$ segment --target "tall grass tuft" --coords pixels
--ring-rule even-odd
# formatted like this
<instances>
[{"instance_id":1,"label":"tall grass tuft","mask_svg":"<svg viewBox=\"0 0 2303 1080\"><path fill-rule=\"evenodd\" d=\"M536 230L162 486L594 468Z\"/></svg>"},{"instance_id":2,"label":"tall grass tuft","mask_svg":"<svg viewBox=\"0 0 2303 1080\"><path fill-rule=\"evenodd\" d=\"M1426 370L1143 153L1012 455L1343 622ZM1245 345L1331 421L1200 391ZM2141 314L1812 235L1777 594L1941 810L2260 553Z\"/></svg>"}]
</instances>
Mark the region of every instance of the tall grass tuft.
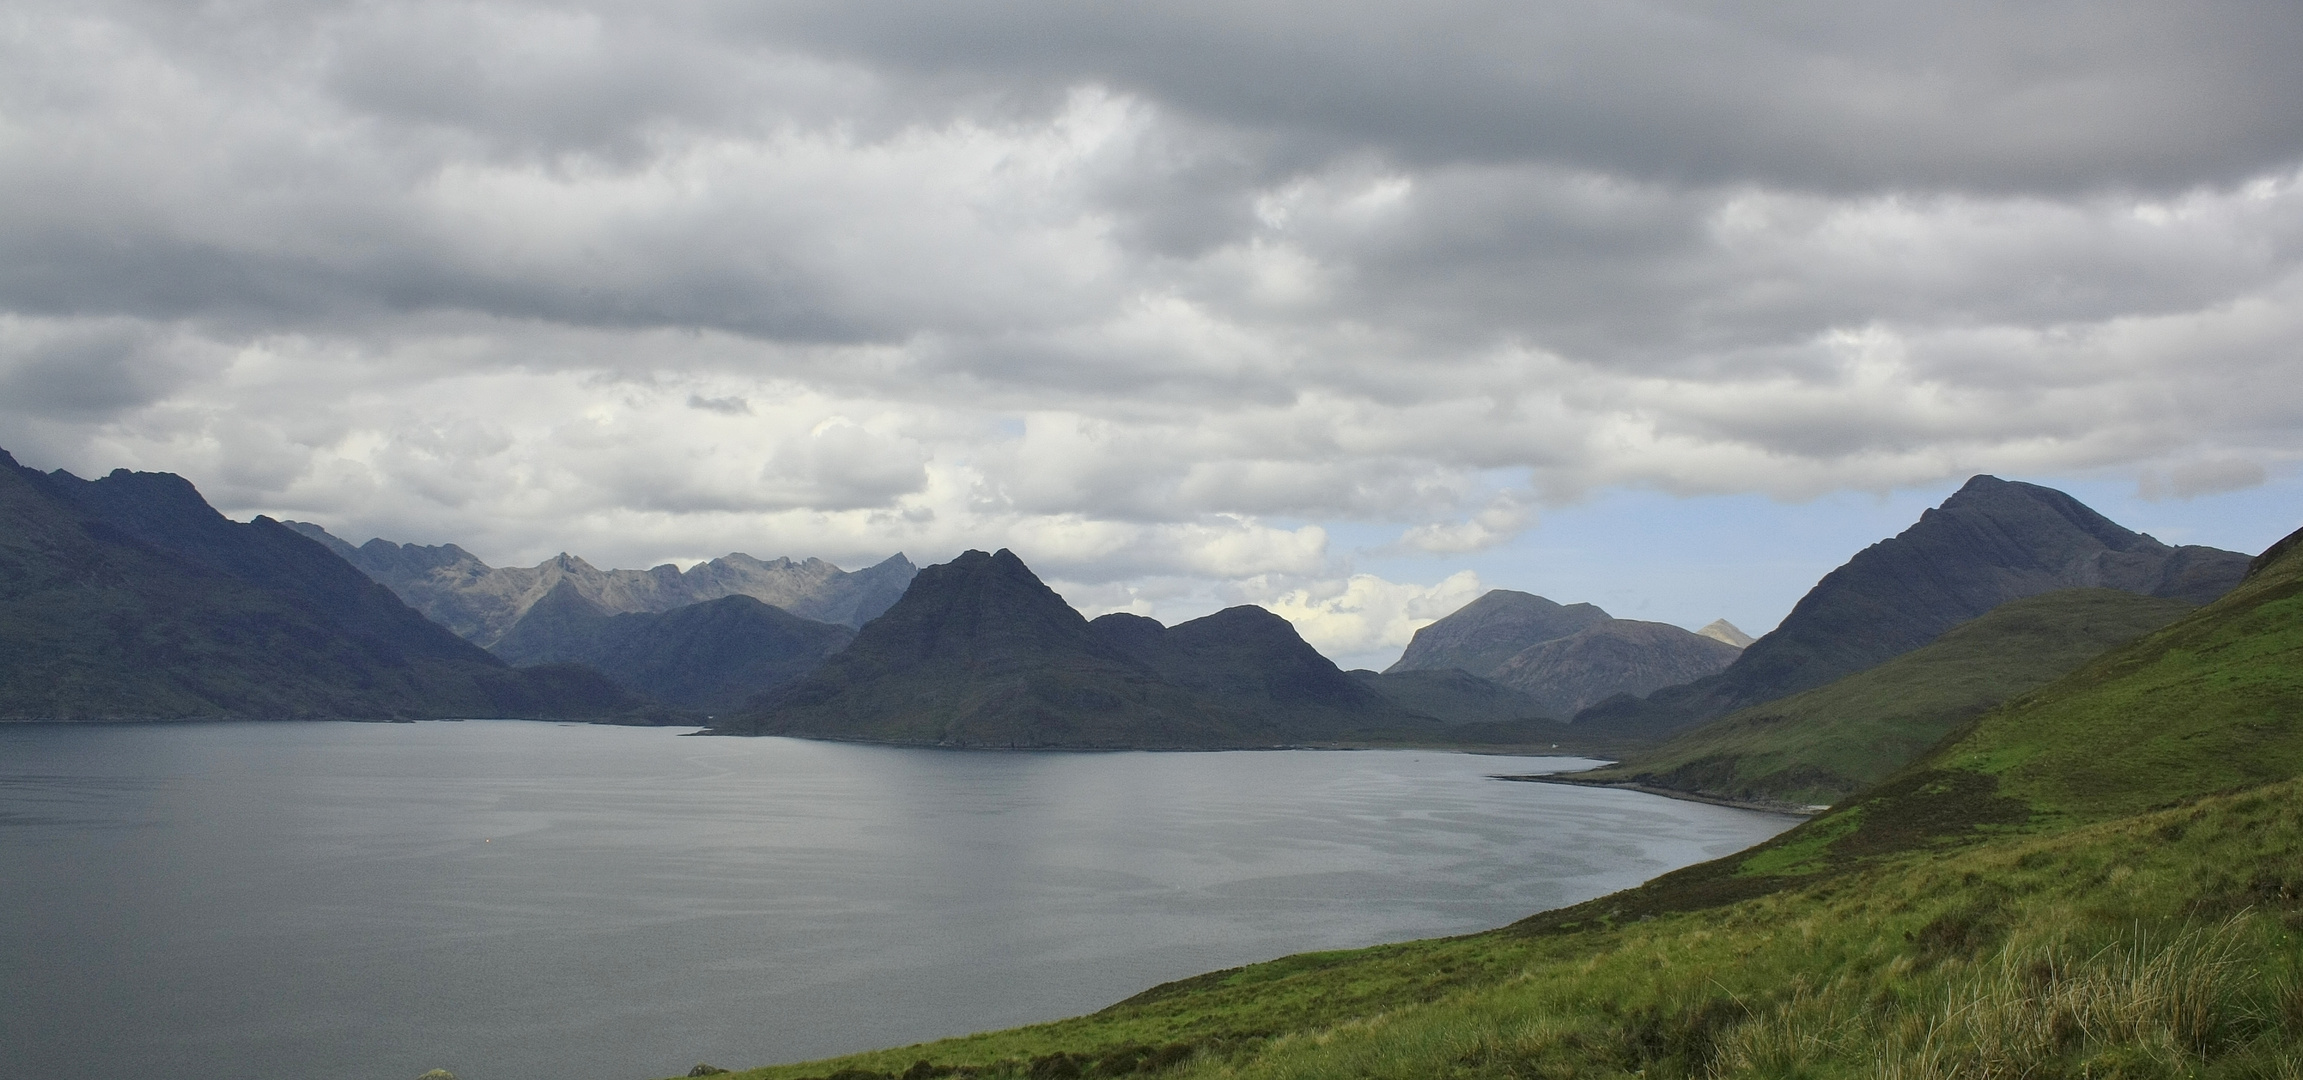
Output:
<instances>
[{"instance_id":1,"label":"tall grass tuft","mask_svg":"<svg viewBox=\"0 0 2303 1080\"><path fill-rule=\"evenodd\" d=\"M2264 977L2246 915L2159 935L2138 926L2107 944L2088 949L2067 934L2031 943L2011 943L1990 959L1941 974L1933 992L1902 1001L1843 982L1796 996L1727 1035L1707 1072L1714 1077L1794 1074L1809 1066L1865 1064L1882 1080L1996 1080L2056 1074L2183 1073L2265 1035L2296 1029L2296 989Z\"/></svg>"}]
</instances>

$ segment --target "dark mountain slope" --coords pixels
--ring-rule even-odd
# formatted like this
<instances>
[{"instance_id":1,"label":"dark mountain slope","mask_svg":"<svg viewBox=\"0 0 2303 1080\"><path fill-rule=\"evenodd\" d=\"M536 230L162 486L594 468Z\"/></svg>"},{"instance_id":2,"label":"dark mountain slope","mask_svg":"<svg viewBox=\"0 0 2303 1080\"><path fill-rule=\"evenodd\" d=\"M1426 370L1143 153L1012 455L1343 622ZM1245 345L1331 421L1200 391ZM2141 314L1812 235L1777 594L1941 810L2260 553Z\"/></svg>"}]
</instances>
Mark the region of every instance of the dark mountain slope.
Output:
<instances>
[{"instance_id":1,"label":"dark mountain slope","mask_svg":"<svg viewBox=\"0 0 2303 1080\"><path fill-rule=\"evenodd\" d=\"M1512 590L1497 589L1487 592L1455 612L1417 631L1399 660L1385 672L1459 669L1480 676L1490 676L1503 662L1532 645L1568 636L1610 618L1606 612L1588 603L1562 605L1540 596Z\"/></svg>"},{"instance_id":2,"label":"dark mountain slope","mask_svg":"<svg viewBox=\"0 0 2303 1080\"><path fill-rule=\"evenodd\" d=\"M428 620L327 550L266 516L244 524L226 519L207 504L190 482L174 474L116 471L98 480L83 480L61 470L39 476L38 483L94 518L151 547L257 587L297 597L355 636L406 655L492 664L485 654Z\"/></svg>"},{"instance_id":3,"label":"dark mountain slope","mask_svg":"<svg viewBox=\"0 0 2303 1080\"><path fill-rule=\"evenodd\" d=\"M1391 732L1438 726L1436 719L1417 715L1338 669L1334 663L1305 643L1287 620L1259 606L1241 605L1168 628L1146 617L1114 613L1090 622L1090 631L1116 652L1138 661L1167 681L1231 711L1276 724L1294 740L1324 741L1376 730Z\"/></svg>"},{"instance_id":4,"label":"dark mountain slope","mask_svg":"<svg viewBox=\"0 0 2303 1080\"><path fill-rule=\"evenodd\" d=\"M564 581L531 609L492 649L499 657L518 664L579 663L598 669L624 689L670 705L708 712L734 711L758 695L787 684L812 671L856 636L846 627L803 619L747 596L730 596L657 613L609 613L581 595L573 583Z\"/></svg>"},{"instance_id":5,"label":"dark mountain slope","mask_svg":"<svg viewBox=\"0 0 2303 1080\"><path fill-rule=\"evenodd\" d=\"M0 716L11 719L372 718L439 716L623 717L637 705L597 674L579 669L517 671L427 621L322 547L263 517L244 524L223 519L178 476L118 472L98 481L25 469L0 450L0 683Z\"/></svg>"},{"instance_id":6,"label":"dark mountain slope","mask_svg":"<svg viewBox=\"0 0 2303 1080\"><path fill-rule=\"evenodd\" d=\"M1565 637L1538 643L1512 656L1489 674L1494 681L1528 695L1545 715L1565 717L1619 694L1640 696L1712 674L1732 664L1742 652L1736 646L1668 624L1631 620L1608 619Z\"/></svg>"},{"instance_id":7,"label":"dark mountain slope","mask_svg":"<svg viewBox=\"0 0 2303 1080\"><path fill-rule=\"evenodd\" d=\"M1455 668L1436 670L1389 671L1381 673L1360 668L1346 674L1405 709L1451 725L1521 721L1545 721L1563 734L1569 730L1564 721L1544 712L1534 699L1517 690Z\"/></svg>"},{"instance_id":8,"label":"dark mountain slope","mask_svg":"<svg viewBox=\"0 0 2303 1080\"><path fill-rule=\"evenodd\" d=\"M949 563L921 569L900 601L861 630L852 644L807 676L717 729L740 734L785 734L891 742L984 747L1081 746L1265 746L1281 738L1277 723L1233 714L1163 679L1149 667L1112 647L1005 548L994 555L971 550Z\"/></svg>"},{"instance_id":9,"label":"dark mountain slope","mask_svg":"<svg viewBox=\"0 0 2303 1080\"><path fill-rule=\"evenodd\" d=\"M1941 740L1952 729L1989 708L2051 682L2104 652L2159 628L2194 609L2187 601L2092 588L2056 591L2009 602L1946 632L1926 646L1831 684L1743 710L1684 732L1661 746L1634 752L1617 765L1561 779L1602 783L1624 783L1740 801L1802 805L1830 804L1879 781Z\"/></svg>"},{"instance_id":10,"label":"dark mountain slope","mask_svg":"<svg viewBox=\"0 0 2303 1080\"><path fill-rule=\"evenodd\" d=\"M2202 603L2221 595L2244 574L2247 556L2205 547L2172 547L2120 527L2060 491L1979 475L1903 533L1867 548L1821 580L1775 630L1752 644L1734 664L1713 676L1656 692L1643 701L1615 698L1576 715L1574 723L1657 737L1739 709L1819 686L1908 652L2009 600L2065 588L2100 587Z\"/></svg>"}]
</instances>

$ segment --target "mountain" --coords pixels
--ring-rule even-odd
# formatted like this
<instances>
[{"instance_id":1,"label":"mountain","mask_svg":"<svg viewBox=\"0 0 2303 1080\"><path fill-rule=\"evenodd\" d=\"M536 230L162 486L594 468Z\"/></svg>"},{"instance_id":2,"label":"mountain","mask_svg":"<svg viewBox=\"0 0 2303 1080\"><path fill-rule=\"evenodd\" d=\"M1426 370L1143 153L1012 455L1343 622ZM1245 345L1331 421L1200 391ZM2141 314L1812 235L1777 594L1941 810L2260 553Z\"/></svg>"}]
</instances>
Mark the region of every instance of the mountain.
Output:
<instances>
[{"instance_id":1,"label":"mountain","mask_svg":"<svg viewBox=\"0 0 2303 1080\"><path fill-rule=\"evenodd\" d=\"M1170 628L1134 615L1105 616L1091 625L1005 549L993 554L972 550L949 563L922 569L902 598L815 671L718 728L733 734L785 734L888 742L981 747L1238 747L1369 738L1392 739L1440 729L1439 721L1411 713L1351 679L1303 642L1285 620L1259 608L1235 608Z\"/></svg>"},{"instance_id":2,"label":"mountain","mask_svg":"<svg viewBox=\"0 0 2303 1080\"><path fill-rule=\"evenodd\" d=\"M1533 645L1568 636L1611 617L1603 610L1588 603L1562 605L1543 597L1513 590L1497 589L1485 593L1457 611L1417 631L1401 657L1386 672L1458 669L1485 677L1517 653Z\"/></svg>"},{"instance_id":3,"label":"mountain","mask_svg":"<svg viewBox=\"0 0 2303 1080\"><path fill-rule=\"evenodd\" d=\"M1658 737L1728 713L1832 682L1923 646L1947 630L2013 599L2074 587L2102 587L2205 604L2234 586L2246 571L2248 556L2201 546L2173 547L2123 528L2058 490L1979 475L1907 530L1867 548L1824 577L1773 631L1751 644L1734 663L1715 675L1655 692L1643 700L1613 699L1583 711L1572 722Z\"/></svg>"},{"instance_id":4,"label":"mountain","mask_svg":"<svg viewBox=\"0 0 2303 1080\"><path fill-rule=\"evenodd\" d=\"M817 668L827 656L845 647L856 635L847 627L804 619L745 595L728 596L657 613L611 613L582 595L575 582L563 579L496 643L491 652L516 664L572 663L590 665L625 690L674 706L708 712L733 711L756 696L791 682Z\"/></svg>"},{"instance_id":5,"label":"mountain","mask_svg":"<svg viewBox=\"0 0 2303 1080\"><path fill-rule=\"evenodd\" d=\"M761 1070L756 1077L1243 1075L1281 1077L2282 1077L2303 1061L2303 871L2303 533L2259 556L2245 580L2218 600L1962 724L1933 749L1833 810L1756 847L1486 933L1294 956L1169 982L1083 1017Z\"/></svg>"},{"instance_id":6,"label":"mountain","mask_svg":"<svg viewBox=\"0 0 2303 1080\"><path fill-rule=\"evenodd\" d=\"M1439 670L1392 671L1381 673L1363 669L1346 672L1351 677L1400 706L1451 725L1532 720L1544 720L1565 732L1566 723L1543 709L1531 696L1491 680L1454 668Z\"/></svg>"},{"instance_id":7,"label":"mountain","mask_svg":"<svg viewBox=\"0 0 2303 1080\"><path fill-rule=\"evenodd\" d=\"M2187 601L2087 587L2013 600L1946 632L1926 646L1816 689L1744 709L1679 734L1662 745L1633 752L1616 765L1560 779L1582 782L1632 785L1744 802L1795 806L1830 804L1878 781L1933 746L1954 728L1993 707L2044 685L2098 656L2172 622L2196 607Z\"/></svg>"},{"instance_id":8,"label":"mountain","mask_svg":"<svg viewBox=\"0 0 2303 1080\"><path fill-rule=\"evenodd\" d=\"M1736 659L1740 647L1714 633L1705 637L1668 624L1616 619L1589 603L1565 605L1528 593L1497 589L1484 594L1461 609L1419 630L1400 660L1384 671L1386 675L1455 670L1492 681L1527 698L1533 715L1566 718L1589 706L1620 694L1640 696L1662 687L1685 683L1721 670ZM1520 706L1491 692L1465 694L1460 686L1445 708L1457 714L1480 696L1508 709ZM1722 620L1706 630L1723 626L1741 636Z\"/></svg>"},{"instance_id":9,"label":"mountain","mask_svg":"<svg viewBox=\"0 0 2303 1080\"><path fill-rule=\"evenodd\" d=\"M1497 683L1529 695L1545 715L1568 718L1592 704L1621 694L1639 697L1663 687L1686 683L1718 671L1737 660L1741 648L1667 624L1632 620L1608 619L1569 635L1527 646L1487 674Z\"/></svg>"},{"instance_id":10,"label":"mountain","mask_svg":"<svg viewBox=\"0 0 2303 1080\"><path fill-rule=\"evenodd\" d=\"M1333 738L1360 729L1422 724L1377 691L1350 677L1302 640L1289 621L1259 606L1242 605L1166 628L1153 619L1122 613L1108 614L1088 623L1090 633L1114 651L1147 667L1165 681L1224 708L1301 737Z\"/></svg>"},{"instance_id":11,"label":"mountain","mask_svg":"<svg viewBox=\"0 0 2303 1080\"><path fill-rule=\"evenodd\" d=\"M1718 619L1695 631L1701 635L1741 649L1749 646L1756 640L1726 619Z\"/></svg>"},{"instance_id":12,"label":"mountain","mask_svg":"<svg viewBox=\"0 0 2303 1080\"><path fill-rule=\"evenodd\" d=\"M994 555L971 550L949 563L923 568L897 603L858 632L857 639L811 674L775 694L766 702L715 729L740 734L786 734L890 742L978 747L1244 745L1279 741L1278 726L1243 727L1242 720L1171 683L1111 646L1005 548Z\"/></svg>"},{"instance_id":13,"label":"mountain","mask_svg":"<svg viewBox=\"0 0 2303 1080\"><path fill-rule=\"evenodd\" d=\"M0 450L0 718L79 720L223 718L407 718L461 715L637 719L640 706L593 671L561 667L519 671L425 619L321 546L264 516L242 524L218 515L181 476L120 471L94 481L24 468Z\"/></svg>"},{"instance_id":14,"label":"mountain","mask_svg":"<svg viewBox=\"0 0 2303 1080\"><path fill-rule=\"evenodd\" d=\"M732 595L749 596L803 618L856 628L878 615L901 596L917 569L900 553L871 567L849 573L821 559L764 561L736 552L683 571L668 563L648 570L600 569L565 553L532 567L491 567L454 544L427 546L373 539L357 548L310 523L288 521L287 525L322 543L424 614L473 642L492 647L537 602L565 582L608 613L659 612Z\"/></svg>"}]
</instances>

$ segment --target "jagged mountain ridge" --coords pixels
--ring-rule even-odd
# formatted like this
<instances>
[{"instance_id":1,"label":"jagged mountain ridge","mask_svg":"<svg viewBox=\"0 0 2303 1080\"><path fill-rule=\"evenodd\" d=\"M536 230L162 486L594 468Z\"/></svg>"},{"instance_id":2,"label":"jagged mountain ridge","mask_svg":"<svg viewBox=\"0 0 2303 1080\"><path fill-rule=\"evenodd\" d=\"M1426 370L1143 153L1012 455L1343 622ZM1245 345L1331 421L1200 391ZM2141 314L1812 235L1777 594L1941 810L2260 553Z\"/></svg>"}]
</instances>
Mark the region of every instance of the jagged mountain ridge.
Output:
<instances>
[{"instance_id":1,"label":"jagged mountain ridge","mask_svg":"<svg viewBox=\"0 0 2303 1080\"><path fill-rule=\"evenodd\" d=\"M583 597L611 614L633 612L658 613L727 596L746 595L802 618L856 628L878 615L899 598L917 570L901 553L852 573L818 558L762 560L737 552L682 570L669 563L645 570L597 568L565 552L533 567L492 567L455 544L428 546L372 539L357 548L311 523L287 521L286 525L320 542L435 621L478 644L492 647L539 601L566 581Z\"/></svg>"},{"instance_id":2,"label":"jagged mountain ridge","mask_svg":"<svg viewBox=\"0 0 2303 1080\"><path fill-rule=\"evenodd\" d=\"M2248 555L2200 546L2174 547L2117 525L2064 492L1979 474L1904 532L1866 548L1819 581L1775 630L1753 642L1733 664L1711 676L1654 692L1644 699L1620 698L1599 703L1574 717L1574 722L1659 737L1719 716L1829 683L1925 645L1952 627L1978 617L2006 601L2068 588L2101 587L2204 604L2235 586L2246 571Z\"/></svg>"},{"instance_id":3,"label":"jagged mountain ridge","mask_svg":"<svg viewBox=\"0 0 2303 1080\"><path fill-rule=\"evenodd\" d=\"M319 545L266 517L235 523L213 510L186 479L170 474L115 472L97 480L26 468L0 452L0 718L98 720L217 718L404 718L457 716L637 718L639 705L592 671L563 668L519 671L431 622Z\"/></svg>"},{"instance_id":4,"label":"jagged mountain ridge","mask_svg":"<svg viewBox=\"0 0 2303 1080\"><path fill-rule=\"evenodd\" d=\"M1285 620L1259 608L1235 608L1170 628L1135 616L1107 616L1091 624L1041 581L1010 551L972 552L920 571L901 600L861 630L849 648L718 730L740 734L781 734L919 744L991 747L1239 747L1346 738L1357 733L1437 730L1438 721L1411 713L1351 679L1303 642Z\"/></svg>"},{"instance_id":5,"label":"jagged mountain ridge","mask_svg":"<svg viewBox=\"0 0 2303 1080\"><path fill-rule=\"evenodd\" d=\"M854 639L854 631L839 625L804 619L745 595L734 595L662 611L613 613L584 597L573 581L563 580L493 646L494 654L517 664L578 663L594 667L624 689L673 706L709 712L733 711L753 698L805 675Z\"/></svg>"}]
</instances>

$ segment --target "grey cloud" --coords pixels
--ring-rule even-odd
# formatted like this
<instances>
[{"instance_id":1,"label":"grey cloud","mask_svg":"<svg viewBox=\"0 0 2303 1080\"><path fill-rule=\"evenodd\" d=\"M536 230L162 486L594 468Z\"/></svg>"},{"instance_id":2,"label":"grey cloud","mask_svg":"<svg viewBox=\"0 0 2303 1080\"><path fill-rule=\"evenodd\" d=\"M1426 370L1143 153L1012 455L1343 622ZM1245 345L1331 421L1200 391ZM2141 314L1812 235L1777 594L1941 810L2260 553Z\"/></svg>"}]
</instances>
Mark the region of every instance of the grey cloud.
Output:
<instances>
[{"instance_id":1,"label":"grey cloud","mask_svg":"<svg viewBox=\"0 0 2303 1080\"><path fill-rule=\"evenodd\" d=\"M1708 184L1744 180L1826 191L1918 187L2062 191L2119 183L2179 189L2205 178L2236 179L2291 159L2303 142L2303 119L2284 104L2303 97L2303 74L2290 62L2303 48L2303 17L2279 1L2188 6L2147 3L1808 3L1759 7L1702 1L1632 5L1591 0L1535 6L1491 0L1433 4L1319 3L1101 5L986 0L978 3L783 4L728 16L768 38L800 38L858 61L1009 83L1021 75L1059 82L1106 80L1198 114L1250 127L1317 132L1344 146L1378 145L1416 162L1533 160Z\"/></svg>"},{"instance_id":2,"label":"grey cloud","mask_svg":"<svg viewBox=\"0 0 2303 1080\"><path fill-rule=\"evenodd\" d=\"M2187 500L2202 496L2247 489L2263 485L2268 479L2267 471L2260 463L2241 459L2208 459L2177 464L2163 473L2156 469L2146 469L2139 478L2138 496L2152 502L2170 499Z\"/></svg>"},{"instance_id":3,"label":"grey cloud","mask_svg":"<svg viewBox=\"0 0 2303 1080\"><path fill-rule=\"evenodd\" d=\"M1680 491L1873 489L1985 468L2147 466L2169 498L2247 480L2231 463L2293 458L2293 356L2303 333L2303 125L2292 6L1569 3L1548 5L526 4L16 5L23 33L0 41L0 108L17 134L0 158L1 349L0 443L143 454L127 464L194 471L240 508L330 507L398 536L557 551L583 539L663 559L761 547L744 530L775 530L796 554L1028 543L1082 583L1141 573L1328 573L1307 523L1381 520L1426 550L1468 551L1513 535L1535 504L1488 505L1499 485L1563 498L1612 483ZM70 16L104 32L51 32Z\"/></svg>"},{"instance_id":4,"label":"grey cloud","mask_svg":"<svg viewBox=\"0 0 2303 1080\"><path fill-rule=\"evenodd\" d=\"M14 319L0 322L0 397L8 411L29 413L51 421L102 422L160 401L198 377L196 358L171 347L163 328L128 320L58 322Z\"/></svg>"},{"instance_id":5,"label":"grey cloud","mask_svg":"<svg viewBox=\"0 0 2303 1080\"><path fill-rule=\"evenodd\" d=\"M698 394L691 394L686 402L689 408L719 413L727 415L751 415L750 403L744 398L738 396L708 397Z\"/></svg>"}]
</instances>

